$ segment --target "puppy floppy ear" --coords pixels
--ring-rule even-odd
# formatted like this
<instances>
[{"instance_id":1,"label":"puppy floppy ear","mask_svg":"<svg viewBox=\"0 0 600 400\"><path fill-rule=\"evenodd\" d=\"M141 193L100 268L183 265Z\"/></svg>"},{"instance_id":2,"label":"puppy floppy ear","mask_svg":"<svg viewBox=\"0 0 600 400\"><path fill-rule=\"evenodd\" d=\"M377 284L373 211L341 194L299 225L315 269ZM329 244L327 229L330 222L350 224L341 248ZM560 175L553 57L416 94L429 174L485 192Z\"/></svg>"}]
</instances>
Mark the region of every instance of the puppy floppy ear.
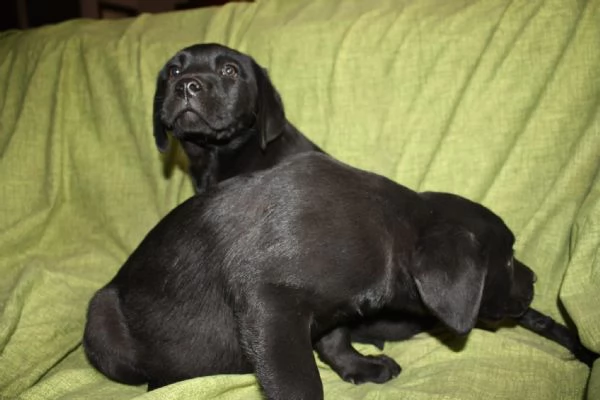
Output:
<instances>
[{"instance_id":1,"label":"puppy floppy ear","mask_svg":"<svg viewBox=\"0 0 600 400\"><path fill-rule=\"evenodd\" d=\"M456 333L462 335L466 334L473 328L476 323L481 303L486 274L486 266L478 258L477 244L472 234L466 230L449 226L445 226L426 232L419 245L415 261L411 272L419 294L426 308L436 317Z\"/></svg>"},{"instance_id":2,"label":"puppy floppy ear","mask_svg":"<svg viewBox=\"0 0 600 400\"><path fill-rule=\"evenodd\" d=\"M157 79L156 87L153 106L153 128L156 146L162 152L166 151L169 144L169 140L167 134L167 129L163 122L161 117L163 101L164 101L164 95L166 83L164 77L164 71L161 71Z\"/></svg>"},{"instance_id":3,"label":"puppy floppy ear","mask_svg":"<svg viewBox=\"0 0 600 400\"><path fill-rule=\"evenodd\" d=\"M272 141L282 134L286 121L284 109L282 101L278 93L269 78L267 71L255 62L253 62L253 66L257 87L256 112L257 118L256 123L256 127L259 131L261 149L264 150L268 143Z\"/></svg>"}]
</instances>

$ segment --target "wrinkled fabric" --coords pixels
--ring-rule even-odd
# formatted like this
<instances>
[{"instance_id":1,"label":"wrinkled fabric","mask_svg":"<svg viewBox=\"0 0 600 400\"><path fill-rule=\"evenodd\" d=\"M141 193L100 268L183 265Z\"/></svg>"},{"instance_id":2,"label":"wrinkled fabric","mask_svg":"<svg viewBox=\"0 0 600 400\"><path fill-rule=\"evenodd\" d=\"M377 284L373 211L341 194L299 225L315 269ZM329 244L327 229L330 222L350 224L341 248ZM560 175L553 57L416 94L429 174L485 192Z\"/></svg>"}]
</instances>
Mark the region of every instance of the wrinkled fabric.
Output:
<instances>
[{"instance_id":1,"label":"wrinkled fabric","mask_svg":"<svg viewBox=\"0 0 600 400\"><path fill-rule=\"evenodd\" d=\"M164 158L155 147L152 132L152 103L156 76L165 61L181 47L200 42L218 42L249 53L267 68L284 101L288 118L319 146L349 164L382 174L416 190L451 191L481 202L499 214L516 234L516 255L537 273L535 308L577 328L586 346L600 352L600 2L549 0L422 0L263 0L113 21L78 20L27 31L0 33L0 399L260 399L260 391L253 375L218 376L193 379L147 393L144 387L122 386L106 379L87 363L80 344L89 297L113 276L149 229L170 210L193 193L191 182L180 167L167 179L163 174ZM563 348L520 328L506 328L491 332L475 329L462 347L446 345L460 340L423 333L406 342L386 344L385 351L404 368L399 377L385 384L351 385L318 361L327 399L576 399L600 397L598 362L592 373ZM379 350L362 344L358 349L373 355Z\"/></svg>"}]
</instances>

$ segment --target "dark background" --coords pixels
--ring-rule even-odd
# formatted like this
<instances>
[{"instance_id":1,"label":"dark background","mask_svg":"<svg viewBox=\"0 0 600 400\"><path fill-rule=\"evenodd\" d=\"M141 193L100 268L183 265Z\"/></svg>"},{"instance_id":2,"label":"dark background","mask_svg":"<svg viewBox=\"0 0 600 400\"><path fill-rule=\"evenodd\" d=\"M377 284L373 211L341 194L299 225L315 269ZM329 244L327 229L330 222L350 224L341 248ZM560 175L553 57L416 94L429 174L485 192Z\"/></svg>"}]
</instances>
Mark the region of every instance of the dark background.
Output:
<instances>
[{"instance_id":1,"label":"dark background","mask_svg":"<svg viewBox=\"0 0 600 400\"><path fill-rule=\"evenodd\" d=\"M0 0L0 30L32 28L47 24L52 24L75 18L119 18L133 16L143 12L164 12L174 10L221 5L231 1L249 1L247 0L109 0L105 1L99 0Z\"/></svg>"}]
</instances>

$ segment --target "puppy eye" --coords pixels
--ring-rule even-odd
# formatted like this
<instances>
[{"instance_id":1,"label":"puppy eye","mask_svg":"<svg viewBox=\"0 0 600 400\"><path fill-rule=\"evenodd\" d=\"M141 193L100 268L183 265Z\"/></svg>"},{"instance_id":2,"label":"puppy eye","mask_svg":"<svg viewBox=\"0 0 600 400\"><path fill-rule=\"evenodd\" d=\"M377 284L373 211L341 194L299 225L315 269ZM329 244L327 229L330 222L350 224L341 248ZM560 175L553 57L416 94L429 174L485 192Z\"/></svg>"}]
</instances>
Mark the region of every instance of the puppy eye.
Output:
<instances>
[{"instance_id":1,"label":"puppy eye","mask_svg":"<svg viewBox=\"0 0 600 400\"><path fill-rule=\"evenodd\" d=\"M237 67L232 64L226 64L221 68L220 73L223 76L231 76L229 77L237 76L238 72Z\"/></svg>"},{"instance_id":2,"label":"puppy eye","mask_svg":"<svg viewBox=\"0 0 600 400\"><path fill-rule=\"evenodd\" d=\"M181 74L181 70L179 67L175 66L171 66L168 70L168 75L171 79L172 78L179 76Z\"/></svg>"}]
</instances>

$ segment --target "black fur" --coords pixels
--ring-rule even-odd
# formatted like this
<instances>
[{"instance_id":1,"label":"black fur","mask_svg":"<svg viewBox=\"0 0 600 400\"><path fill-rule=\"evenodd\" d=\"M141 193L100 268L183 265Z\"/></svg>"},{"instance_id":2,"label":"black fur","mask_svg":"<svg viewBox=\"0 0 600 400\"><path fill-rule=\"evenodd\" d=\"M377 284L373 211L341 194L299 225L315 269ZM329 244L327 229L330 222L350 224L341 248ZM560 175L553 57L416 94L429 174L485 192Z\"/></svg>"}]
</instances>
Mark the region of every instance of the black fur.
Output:
<instances>
[{"instance_id":1,"label":"black fur","mask_svg":"<svg viewBox=\"0 0 600 400\"><path fill-rule=\"evenodd\" d=\"M316 152L307 152L267 170L226 180L204 195L195 196L179 206L154 227L110 282L91 299L83 342L87 356L95 367L115 381L132 384L148 382L150 389L192 377L215 374L256 372L267 399L323 399L322 387L312 349L344 379L353 382L384 382L401 373L397 362L384 355L366 357L357 352L350 343L352 331L369 339L407 337L429 326L427 321L439 321L457 334L467 334L479 319L495 321L527 315L533 295L534 272L513 258L513 235L500 218L483 206L455 195L439 193L417 193L380 176L352 168ZM384 315L396 317L398 323L380 318ZM376 321L368 327L360 323L369 319Z\"/></svg>"},{"instance_id":2,"label":"black fur","mask_svg":"<svg viewBox=\"0 0 600 400\"><path fill-rule=\"evenodd\" d=\"M168 61L159 73L154 100L154 134L157 147L162 151L167 150L169 143L167 131L172 131L174 137L179 140L190 162L189 169L197 193L203 192L217 182L239 174L270 167L291 155L306 151L322 151L294 127L286 118L282 101L264 69L249 56L217 44L198 44L183 49Z\"/></svg>"}]
</instances>

